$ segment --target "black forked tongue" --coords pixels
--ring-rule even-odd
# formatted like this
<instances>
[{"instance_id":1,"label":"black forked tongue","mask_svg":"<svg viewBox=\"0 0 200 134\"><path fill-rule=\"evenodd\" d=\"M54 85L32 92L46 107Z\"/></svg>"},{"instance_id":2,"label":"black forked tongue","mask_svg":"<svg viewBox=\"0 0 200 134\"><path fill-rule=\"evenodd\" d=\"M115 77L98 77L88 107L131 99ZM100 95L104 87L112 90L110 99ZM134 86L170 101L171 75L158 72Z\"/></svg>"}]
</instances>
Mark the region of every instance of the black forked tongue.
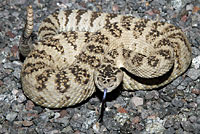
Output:
<instances>
[{"instance_id":1,"label":"black forked tongue","mask_svg":"<svg viewBox=\"0 0 200 134\"><path fill-rule=\"evenodd\" d=\"M101 122L103 121L103 114L105 110L105 103L106 105L105 101L106 103L106 98L107 90L108 89L104 88L104 94L103 95L101 108L100 115L98 121Z\"/></svg>"}]
</instances>

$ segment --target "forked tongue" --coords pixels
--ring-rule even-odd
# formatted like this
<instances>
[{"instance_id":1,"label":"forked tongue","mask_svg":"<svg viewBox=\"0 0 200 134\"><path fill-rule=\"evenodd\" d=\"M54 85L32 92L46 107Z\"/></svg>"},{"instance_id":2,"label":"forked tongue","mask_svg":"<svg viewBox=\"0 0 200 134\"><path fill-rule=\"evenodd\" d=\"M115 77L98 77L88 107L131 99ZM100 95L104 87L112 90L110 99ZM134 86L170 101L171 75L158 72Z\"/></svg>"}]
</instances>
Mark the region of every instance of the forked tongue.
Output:
<instances>
[{"instance_id":1,"label":"forked tongue","mask_svg":"<svg viewBox=\"0 0 200 134\"><path fill-rule=\"evenodd\" d=\"M100 115L98 121L101 122L102 122L103 118L103 114L105 109L105 105L106 99L107 90L108 89L104 88L104 92L102 100L101 110Z\"/></svg>"}]
</instances>

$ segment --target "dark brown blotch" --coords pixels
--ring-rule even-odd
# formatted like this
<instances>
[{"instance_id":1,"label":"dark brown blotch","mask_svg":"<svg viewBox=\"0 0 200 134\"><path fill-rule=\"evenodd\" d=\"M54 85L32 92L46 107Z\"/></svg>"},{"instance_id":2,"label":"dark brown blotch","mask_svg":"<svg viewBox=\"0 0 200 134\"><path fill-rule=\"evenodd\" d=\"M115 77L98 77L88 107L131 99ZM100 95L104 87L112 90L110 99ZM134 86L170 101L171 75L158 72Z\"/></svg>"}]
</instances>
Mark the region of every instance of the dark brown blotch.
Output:
<instances>
[{"instance_id":1,"label":"dark brown blotch","mask_svg":"<svg viewBox=\"0 0 200 134\"><path fill-rule=\"evenodd\" d=\"M156 58L156 56L152 56L148 57L148 65L150 65L152 67L156 67L158 65L159 59Z\"/></svg>"},{"instance_id":2,"label":"dark brown blotch","mask_svg":"<svg viewBox=\"0 0 200 134\"><path fill-rule=\"evenodd\" d=\"M64 11L66 22L65 21L65 25L66 27L69 21L69 17L72 12L72 10L67 10L65 11Z\"/></svg>"},{"instance_id":3,"label":"dark brown blotch","mask_svg":"<svg viewBox=\"0 0 200 134\"><path fill-rule=\"evenodd\" d=\"M101 66L100 65L100 59L99 59L95 56L87 55L87 54L83 52L81 53L80 54L77 58L78 61L79 59L79 61L89 65L94 68Z\"/></svg>"},{"instance_id":4,"label":"dark brown blotch","mask_svg":"<svg viewBox=\"0 0 200 134\"><path fill-rule=\"evenodd\" d=\"M90 20L90 26L93 27L93 23L100 15L101 17L101 13L99 12L92 12L92 14Z\"/></svg>"},{"instance_id":5,"label":"dark brown blotch","mask_svg":"<svg viewBox=\"0 0 200 134\"><path fill-rule=\"evenodd\" d=\"M74 50L77 50L77 44L74 42L77 40L78 36L77 32L73 31L69 32L64 32L62 33L66 39L67 42L72 46L73 46Z\"/></svg>"},{"instance_id":6,"label":"dark brown blotch","mask_svg":"<svg viewBox=\"0 0 200 134\"><path fill-rule=\"evenodd\" d=\"M127 16L123 16L121 22L122 27L126 29L127 30L131 30L131 25L132 19L135 17Z\"/></svg>"},{"instance_id":7,"label":"dark brown blotch","mask_svg":"<svg viewBox=\"0 0 200 134\"><path fill-rule=\"evenodd\" d=\"M168 50L159 50L158 54L162 56L166 59L170 59L171 57L171 52Z\"/></svg>"},{"instance_id":8,"label":"dark brown blotch","mask_svg":"<svg viewBox=\"0 0 200 134\"><path fill-rule=\"evenodd\" d=\"M154 48L161 48L163 46L172 46L170 41L168 40L170 39L164 38L160 40L159 41L159 42L154 44Z\"/></svg>"},{"instance_id":9,"label":"dark brown blotch","mask_svg":"<svg viewBox=\"0 0 200 134\"><path fill-rule=\"evenodd\" d=\"M104 52L104 50L102 46L101 45L97 45L91 44L87 46L87 50L90 52L91 52L99 54L103 54Z\"/></svg>"},{"instance_id":10,"label":"dark brown blotch","mask_svg":"<svg viewBox=\"0 0 200 134\"><path fill-rule=\"evenodd\" d=\"M116 50L118 49L112 49L112 50L108 52L108 55L112 57L114 59L118 57L119 55L118 51Z\"/></svg>"},{"instance_id":11,"label":"dark brown blotch","mask_svg":"<svg viewBox=\"0 0 200 134\"><path fill-rule=\"evenodd\" d=\"M38 83L38 86L35 88L39 91L41 91L46 88L46 84L45 84L48 80L49 78L55 71L51 69L46 69L46 70L42 72L42 74L36 76L36 79Z\"/></svg>"},{"instance_id":12,"label":"dark brown blotch","mask_svg":"<svg viewBox=\"0 0 200 134\"><path fill-rule=\"evenodd\" d=\"M24 76L30 74L34 72L36 72L41 69L45 68L47 66L44 62L38 61L40 62L33 63L29 63L25 64L22 71L22 75Z\"/></svg>"},{"instance_id":13,"label":"dark brown blotch","mask_svg":"<svg viewBox=\"0 0 200 134\"><path fill-rule=\"evenodd\" d=\"M62 45L60 44L59 39L56 39L52 37L49 37L49 38L42 41L41 41L44 46L47 46L52 48L56 50L62 54L64 53L64 49Z\"/></svg>"},{"instance_id":14,"label":"dark brown blotch","mask_svg":"<svg viewBox=\"0 0 200 134\"><path fill-rule=\"evenodd\" d=\"M141 36L143 31L144 31L145 27L146 27L149 20L147 19L140 19L142 20L138 20L137 23L136 21L134 26L133 29L133 35L136 39L140 37L138 36Z\"/></svg>"},{"instance_id":15,"label":"dark brown blotch","mask_svg":"<svg viewBox=\"0 0 200 134\"><path fill-rule=\"evenodd\" d=\"M75 77L75 81L79 83L80 84L87 84L88 83L90 79L90 75L88 71L85 69L81 68L77 65L75 65L69 68L69 69L71 72Z\"/></svg>"},{"instance_id":16,"label":"dark brown blotch","mask_svg":"<svg viewBox=\"0 0 200 134\"><path fill-rule=\"evenodd\" d=\"M55 25L49 17L48 17L44 19L43 22L51 24L52 26L56 26Z\"/></svg>"},{"instance_id":17,"label":"dark brown blotch","mask_svg":"<svg viewBox=\"0 0 200 134\"><path fill-rule=\"evenodd\" d=\"M52 60L52 56L48 54L47 54L45 50L37 50L33 51L29 56L28 54L27 58L31 58L38 59L38 58L45 59L50 60L48 61Z\"/></svg>"},{"instance_id":18,"label":"dark brown blotch","mask_svg":"<svg viewBox=\"0 0 200 134\"><path fill-rule=\"evenodd\" d=\"M152 28L150 32L146 35L146 38L149 43L151 43L157 39L155 38L157 38L161 35L162 35L164 34L156 29L154 29Z\"/></svg>"},{"instance_id":19,"label":"dark brown blotch","mask_svg":"<svg viewBox=\"0 0 200 134\"><path fill-rule=\"evenodd\" d=\"M43 26L41 27L40 28L38 32L38 36L39 34L40 36L41 32L46 31L44 32L47 33L42 36L47 36L45 35L51 33L55 35L57 32L57 30L52 27L47 26Z\"/></svg>"},{"instance_id":20,"label":"dark brown blotch","mask_svg":"<svg viewBox=\"0 0 200 134\"><path fill-rule=\"evenodd\" d=\"M106 25L105 28L106 30L107 28L107 32L108 30L111 34L112 35L115 37L119 38L120 36L121 38L122 30L119 28L118 23L110 23Z\"/></svg>"},{"instance_id":21,"label":"dark brown blotch","mask_svg":"<svg viewBox=\"0 0 200 134\"><path fill-rule=\"evenodd\" d=\"M105 45L107 45L108 47L109 43L109 38L105 35L100 32L91 33L87 32L85 34L86 40L85 38L85 43L88 43L93 42Z\"/></svg>"},{"instance_id":22,"label":"dark brown blotch","mask_svg":"<svg viewBox=\"0 0 200 134\"><path fill-rule=\"evenodd\" d=\"M60 71L60 72L56 74L56 78L55 83L57 84L57 88L56 88L60 93L64 93L68 91L66 90L68 90L70 86L69 81L68 75L67 77L68 73L65 71Z\"/></svg>"},{"instance_id":23,"label":"dark brown blotch","mask_svg":"<svg viewBox=\"0 0 200 134\"><path fill-rule=\"evenodd\" d=\"M147 57L146 56L142 54L138 53L136 54L135 54L131 60L132 64L136 66L136 67L141 65L143 62L143 58Z\"/></svg>"},{"instance_id":24,"label":"dark brown blotch","mask_svg":"<svg viewBox=\"0 0 200 134\"><path fill-rule=\"evenodd\" d=\"M78 25L82 17L80 17L88 11L86 10L78 10L77 13L76 18L77 22L77 26Z\"/></svg>"}]
</instances>

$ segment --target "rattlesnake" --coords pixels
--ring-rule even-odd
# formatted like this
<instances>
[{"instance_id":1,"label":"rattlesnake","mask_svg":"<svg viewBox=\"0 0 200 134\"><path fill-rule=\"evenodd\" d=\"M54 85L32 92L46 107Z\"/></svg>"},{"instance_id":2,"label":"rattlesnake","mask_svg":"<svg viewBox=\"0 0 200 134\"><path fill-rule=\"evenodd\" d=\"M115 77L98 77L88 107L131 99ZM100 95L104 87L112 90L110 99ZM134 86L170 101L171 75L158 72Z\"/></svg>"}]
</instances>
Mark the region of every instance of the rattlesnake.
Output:
<instances>
[{"instance_id":1,"label":"rattlesnake","mask_svg":"<svg viewBox=\"0 0 200 134\"><path fill-rule=\"evenodd\" d=\"M174 25L162 22L119 15L115 14L103 13L81 10L76 10L56 11L43 20L39 28L38 35L38 39L36 43L32 43L31 36L33 28L33 10L30 5L27 9L27 20L24 32L20 40L19 49L22 55L26 57L22 68L21 77L23 89L26 96L36 103L43 106L53 108L58 108L65 107L77 104L91 96L98 87L102 92L106 89L111 92L121 84L124 90L146 90L160 87L165 85L173 80L184 72L190 64L191 60L191 48L189 43L181 29L174 26Z\"/></svg>"}]
</instances>

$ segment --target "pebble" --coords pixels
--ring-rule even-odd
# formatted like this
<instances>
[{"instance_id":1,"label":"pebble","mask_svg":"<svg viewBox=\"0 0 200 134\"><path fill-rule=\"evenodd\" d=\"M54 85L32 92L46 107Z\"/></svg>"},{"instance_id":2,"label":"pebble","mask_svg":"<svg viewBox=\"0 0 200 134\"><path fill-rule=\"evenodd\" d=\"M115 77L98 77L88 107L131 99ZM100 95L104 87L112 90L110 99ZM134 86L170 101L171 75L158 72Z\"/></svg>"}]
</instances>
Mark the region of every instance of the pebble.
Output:
<instances>
[{"instance_id":1,"label":"pebble","mask_svg":"<svg viewBox=\"0 0 200 134\"><path fill-rule=\"evenodd\" d=\"M200 89L194 88L193 87L191 92L194 94L199 95L200 93Z\"/></svg>"},{"instance_id":2,"label":"pebble","mask_svg":"<svg viewBox=\"0 0 200 134\"><path fill-rule=\"evenodd\" d=\"M187 74L191 79L196 80L199 76L200 78L200 69L191 68L190 70L189 68L189 72L188 70Z\"/></svg>"},{"instance_id":3,"label":"pebble","mask_svg":"<svg viewBox=\"0 0 200 134\"><path fill-rule=\"evenodd\" d=\"M138 124L140 121L141 120L139 116L137 116L133 118L132 121L133 124Z\"/></svg>"},{"instance_id":4,"label":"pebble","mask_svg":"<svg viewBox=\"0 0 200 134\"><path fill-rule=\"evenodd\" d=\"M152 119L147 119L146 130L148 133L155 133L155 134L159 133L163 133L165 129L163 125L163 120L161 120L161 119L157 117L158 118Z\"/></svg>"},{"instance_id":5,"label":"pebble","mask_svg":"<svg viewBox=\"0 0 200 134\"><path fill-rule=\"evenodd\" d=\"M61 118L58 118L53 120L53 122L59 123L63 124L61 125L65 127L69 124L69 117L65 117Z\"/></svg>"},{"instance_id":6,"label":"pebble","mask_svg":"<svg viewBox=\"0 0 200 134\"><path fill-rule=\"evenodd\" d=\"M183 106L183 104L184 104L182 100L175 98L172 100L172 104L176 107L180 107L179 108Z\"/></svg>"},{"instance_id":7,"label":"pebble","mask_svg":"<svg viewBox=\"0 0 200 134\"><path fill-rule=\"evenodd\" d=\"M169 128L173 126L175 121L174 120L173 118L168 118L165 122L164 126L165 128Z\"/></svg>"},{"instance_id":8,"label":"pebble","mask_svg":"<svg viewBox=\"0 0 200 134\"><path fill-rule=\"evenodd\" d=\"M180 76L177 78L173 81L172 80L172 85L177 86L183 81L183 78Z\"/></svg>"},{"instance_id":9,"label":"pebble","mask_svg":"<svg viewBox=\"0 0 200 134\"><path fill-rule=\"evenodd\" d=\"M17 96L17 101L20 103L22 103L26 101L26 98L24 94L23 93L19 93Z\"/></svg>"},{"instance_id":10,"label":"pebble","mask_svg":"<svg viewBox=\"0 0 200 134\"><path fill-rule=\"evenodd\" d=\"M188 4L186 7L187 12L188 11L192 11L194 7L193 4Z\"/></svg>"},{"instance_id":11,"label":"pebble","mask_svg":"<svg viewBox=\"0 0 200 134\"><path fill-rule=\"evenodd\" d=\"M135 107L142 105L143 105L144 101L142 100L144 99L136 96L134 97L132 97L130 101L130 106L134 107L137 106Z\"/></svg>"},{"instance_id":12,"label":"pebble","mask_svg":"<svg viewBox=\"0 0 200 134\"><path fill-rule=\"evenodd\" d=\"M34 104L32 101L28 100L25 106L26 106L26 110L32 110L35 105Z\"/></svg>"},{"instance_id":13,"label":"pebble","mask_svg":"<svg viewBox=\"0 0 200 134\"><path fill-rule=\"evenodd\" d=\"M127 113L117 113L117 115L113 118L119 123L121 123L119 124L123 126L130 117Z\"/></svg>"},{"instance_id":14,"label":"pebble","mask_svg":"<svg viewBox=\"0 0 200 134\"><path fill-rule=\"evenodd\" d=\"M175 131L173 127L171 127L169 128L165 130L164 130L163 134L175 134Z\"/></svg>"},{"instance_id":15,"label":"pebble","mask_svg":"<svg viewBox=\"0 0 200 134\"><path fill-rule=\"evenodd\" d=\"M28 127L33 125L33 122L31 121L22 121L23 126Z\"/></svg>"},{"instance_id":16,"label":"pebble","mask_svg":"<svg viewBox=\"0 0 200 134\"><path fill-rule=\"evenodd\" d=\"M188 121L183 121L185 122L181 122L181 125L184 130L188 132L193 132L194 131L194 127L193 124Z\"/></svg>"},{"instance_id":17,"label":"pebble","mask_svg":"<svg viewBox=\"0 0 200 134\"><path fill-rule=\"evenodd\" d=\"M194 58L193 57L192 64L196 70L200 68L200 55L198 56Z\"/></svg>"},{"instance_id":18,"label":"pebble","mask_svg":"<svg viewBox=\"0 0 200 134\"><path fill-rule=\"evenodd\" d=\"M189 119L191 123L195 123L197 121L197 117L195 116L190 116Z\"/></svg>"},{"instance_id":19,"label":"pebble","mask_svg":"<svg viewBox=\"0 0 200 134\"><path fill-rule=\"evenodd\" d=\"M197 68L194 66L196 70L197 69L198 69L200 63L198 62L200 61L196 60L200 58L200 50L196 47L191 47L192 49L192 54L196 55L195 56L192 60L192 62L193 66L197 61L198 65L197 63ZM194 62L194 63L193 64L193 62Z\"/></svg>"},{"instance_id":20,"label":"pebble","mask_svg":"<svg viewBox=\"0 0 200 134\"><path fill-rule=\"evenodd\" d=\"M155 98L153 99L158 99L159 97L159 93L157 91L153 90L154 91L150 91L146 93L145 98L145 99L149 100Z\"/></svg>"},{"instance_id":21,"label":"pebble","mask_svg":"<svg viewBox=\"0 0 200 134\"><path fill-rule=\"evenodd\" d=\"M200 105L200 97L199 95L196 99L197 104Z\"/></svg>"},{"instance_id":22,"label":"pebble","mask_svg":"<svg viewBox=\"0 0 200 134\"><path fill-rule=\"evenodd\" d=\"M69 126L65 127L61 132L67 134L69 134L73 132L72 128Z\"/></svg>"},{"instance_id":23,"label":"pebble","mask_svg":"<svg viewBox=\"0 0 200 134\"><path fill-rule=\"evenodd\" d=\"M21 69L20 68L16 68L13 73L13 74L17 79L21 79L20 78Z\"/></svg>"},{"instance_id":24,"label":"pebble","mask_svg":"<svg viewBox=\"0 0 200 134\"><path fill-rule=\"evenodd\" d=\"M14 121L17 116L17 113L15 112L11 112L6 115L6 119L11 122Z\"/></svg>"},{"instance_id":25,"label":"pebble","mask_svg":"<svg viewBox=\"0 0 200 134\"><path fill-rule=\"evenodd\" d=\"M94 124L93 127L92 127L95 133L99 133L100 129L100 124L98 122Z\"/></svg>"}]
</instances>

